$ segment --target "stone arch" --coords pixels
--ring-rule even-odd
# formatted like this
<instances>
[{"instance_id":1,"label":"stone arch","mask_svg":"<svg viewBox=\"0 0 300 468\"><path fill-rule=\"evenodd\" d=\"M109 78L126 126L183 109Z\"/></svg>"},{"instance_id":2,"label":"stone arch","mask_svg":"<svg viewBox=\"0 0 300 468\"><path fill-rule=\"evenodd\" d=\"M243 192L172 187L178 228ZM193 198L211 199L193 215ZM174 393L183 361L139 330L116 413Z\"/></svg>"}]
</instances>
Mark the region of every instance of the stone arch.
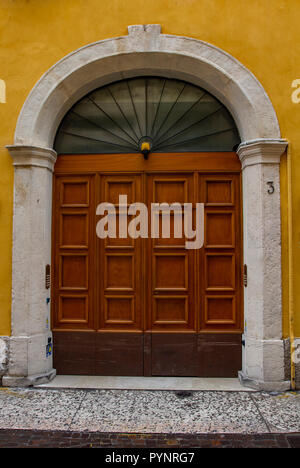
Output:
<instances>
[{"instance_id":1,"label":"stone arch","mask_svg":"<svg viewBox=\"0 0 300 468\"><path fill-rule=\"evenodd\" d=\"M210 44L191 38L160 34L160 25L138 26L129 26L127 36L100 41L83 47L66 56L46 72L31 91L19 116L15 134L15 145L32 145L48 148L52 147L54 136L61 119L69 108L86 93L105 84L129 77L145 75L159 75L186 80L206 89L223 102L233 115L239 129L242 141L265 138L280 138L280 130L274 109L265 91L253 74L234 58L222 50Z\"/></svg>"}]
</instances>

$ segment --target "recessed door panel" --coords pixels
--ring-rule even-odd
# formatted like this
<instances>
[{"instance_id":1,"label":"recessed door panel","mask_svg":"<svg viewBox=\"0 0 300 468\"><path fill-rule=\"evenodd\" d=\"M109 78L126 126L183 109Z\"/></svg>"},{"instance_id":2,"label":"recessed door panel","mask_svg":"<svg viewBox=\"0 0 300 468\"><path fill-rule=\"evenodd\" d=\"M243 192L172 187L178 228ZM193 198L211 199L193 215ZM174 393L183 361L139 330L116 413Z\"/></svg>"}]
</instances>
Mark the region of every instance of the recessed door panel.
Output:
<instances>
[{"instance_id":1,"label":"recessed door panel","mask_svg":"<svg viewBox=\"0 0 300 468\"><path fill-rule=\"evenodd\" d=\"M235 254L228 254L224 253L220 254L216 253L207 253L205 256L205 269L206 291L231 291L235 290L236 284L235 259Z\"/></svg>"},{"instance_id":2,"label":"recessed door panel","mask_svg":"<svg viewBox=\"0 0 300 468\"><path fill-rule=\"evenodd\" d=\"M89 180L85 178L76 179L72 178L71 180L67 179L61 181L61 185L60 202L62 207L88 207L89 203Z\"/></svg>"},{"instance_id":3,"label":"recessed door panel","mask_svg":"<svg viewBox=\"0 0 300 468\"><path fill-rule=\"evenodd\" d=\"M70 254L66 253L60 255L60 281L59 285L61 290L88 290L88 254Z\"/></svg>"},{"instance_id":4,"label":"recessed door panel","mask_svg":"<svg viewBox=\"0 0 300 468\"><path fill-rule=\"evenodd\" d=\"M188 271L188 253L155 253L153 256L153 289L154 293L161 291L188 291L189 278Z\"/></svg>"}]
</instances>

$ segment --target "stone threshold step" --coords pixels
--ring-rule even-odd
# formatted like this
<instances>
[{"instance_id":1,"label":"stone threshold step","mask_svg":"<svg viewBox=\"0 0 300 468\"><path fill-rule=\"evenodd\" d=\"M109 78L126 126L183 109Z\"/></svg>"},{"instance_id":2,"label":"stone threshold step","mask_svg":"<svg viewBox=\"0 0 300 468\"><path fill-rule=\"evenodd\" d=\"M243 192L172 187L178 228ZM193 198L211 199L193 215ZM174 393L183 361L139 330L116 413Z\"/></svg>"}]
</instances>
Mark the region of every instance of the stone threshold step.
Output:
<instances>
[{"instance_id":1,"label":"stone threshold step","mask_svg":"<svg viewBox=\"0 0 300 468\"><path fill-rule=\"evenodd\" d=\"M36 387L43 388L53 388L57 389L61 388L80 389L100 389L113 390L117 389L132 390L169 390L176 391L180 390L195 391L227 391L256 392L253 389L242 385L238 378L208 378L186 377L133 377L99 376L57 375L53 380L45 384L36 385Z\"/></svg>"}]
</instances>

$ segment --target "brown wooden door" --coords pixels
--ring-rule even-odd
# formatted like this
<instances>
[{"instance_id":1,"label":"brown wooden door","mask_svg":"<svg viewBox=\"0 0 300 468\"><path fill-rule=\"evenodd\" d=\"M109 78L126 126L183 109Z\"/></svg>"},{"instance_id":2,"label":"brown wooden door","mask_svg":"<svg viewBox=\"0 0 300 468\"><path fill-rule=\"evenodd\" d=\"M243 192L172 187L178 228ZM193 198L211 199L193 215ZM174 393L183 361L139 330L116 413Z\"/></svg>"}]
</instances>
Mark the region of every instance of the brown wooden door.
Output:
<instances>
[{"instance_id":1,"label":"brown wooden door","mask_svg":"<svg viewBox=\"0 0 300 468\"><path fill-rule=\"evenodd\" d=\"M148 162L140 155L69 155L59 157L55 167L53 209L52 327L54 338L54 364L59 374L113 375L236 376L241 366L241 337L243 321L241 287L242 261L240 182L240 164L235 153L203 153L183 155L150 155ZM172 228L175 215L171 212L171 237L163 237L160 229L159 238L132 238L128 236L102 239L96 236L96 226L99 218L96 214L96 208L100 202L108 202L118 205L120 195L126 195L128 205L137 202L146 203L149 213L148 226L151 231L151 203L200 203L205 203L204 244L200 249L185 249L186 238L175 237Z\"/></svg>"}]
</instances>

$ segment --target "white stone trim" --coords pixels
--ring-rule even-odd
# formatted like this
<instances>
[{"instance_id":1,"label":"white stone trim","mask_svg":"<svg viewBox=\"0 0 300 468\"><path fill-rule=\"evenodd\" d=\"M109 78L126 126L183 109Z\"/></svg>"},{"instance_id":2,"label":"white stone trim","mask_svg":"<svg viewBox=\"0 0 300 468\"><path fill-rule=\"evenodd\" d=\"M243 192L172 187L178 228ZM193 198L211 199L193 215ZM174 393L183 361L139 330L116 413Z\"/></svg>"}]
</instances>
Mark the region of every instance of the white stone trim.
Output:
<instances>
[{"instance_id":1,"label":"white stone trim","mask_svg":"<svg viewBox=\"0 0 300 468\"><path fill-rule=\"evenodd\" d=\"M195 39L162 34L160 25L136 25L128 27L129 35L96 42L73 52L61 60L45 73L30 93L21 111L16 128L14 146L8 147L14 162L15 176L13 259L12 334L10 342L9 373L2 379L10 386L18 381L22 384L53 375L52 360L44 356L44 346L51 333L46 326L49 313L45 302L47 293L44 288L44 269L46 264L51 262L51 230L52 172L56 157L52 148L55 135L62 118L74 103L91 90L116 80L149 74L181 79L203 87L219 99L231 112L239 130L242 141L238 151L243 167L244 243L244 258L248 265L249 281L244 297L246 318L243 375L247 382L274 389L288 386L283 374L283 346L281 326L281 250L279 161L287 143L281 139L279 126L274 109L264 89L251 72L227 53L214 46ZM272 196L267 193L266 184L270 179L274 182L275 191Z\"/></svg>"}]
</instances>

